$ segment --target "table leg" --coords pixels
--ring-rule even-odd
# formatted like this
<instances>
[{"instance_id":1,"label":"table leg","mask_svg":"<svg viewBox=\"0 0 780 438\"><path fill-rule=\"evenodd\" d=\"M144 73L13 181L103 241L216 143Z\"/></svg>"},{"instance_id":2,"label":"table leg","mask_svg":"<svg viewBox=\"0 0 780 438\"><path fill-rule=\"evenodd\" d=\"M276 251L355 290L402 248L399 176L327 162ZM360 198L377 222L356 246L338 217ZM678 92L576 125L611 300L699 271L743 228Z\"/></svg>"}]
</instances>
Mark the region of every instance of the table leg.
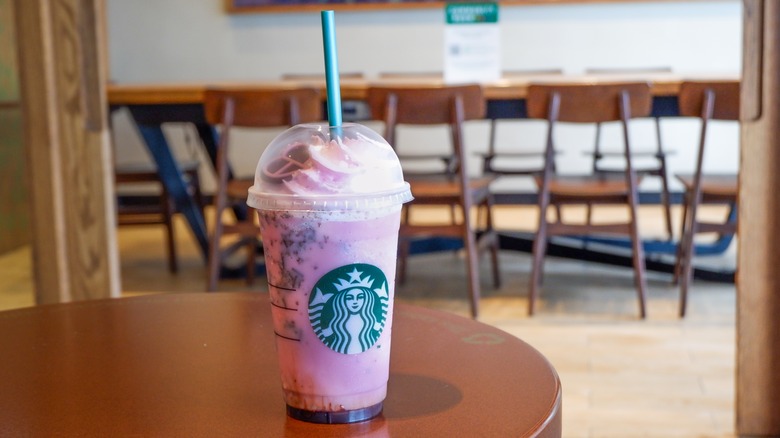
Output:
<instances>
[{"instance_id":1,"label":"table leg","mask_svg":"<svg viewBox=\"0 0 780 438\"><path fill-rule=\"evenodd\" d=\"M179 211L184 215L200 247L203 258L207 261L208 253L208 236L204 218L196 202L188 192L184 179L163 133L161 125L138 124L139 131L149 151L157 166L161 180L168 192L173 198Z\"/></svg>"},{"instance_id":2,"label":"table leg","mask_svg":"<svg viewBox=\"0 0 780 438\"><path fill-rule=\"evenodd\" d=\"M216 167L218 140L218 134L216 129L208 123L202 123L196 122L193 123L205 149L212 165ZM232 178L232 170L229 168L229 178Z\"/></svg>"},{"instance_id":3,"label":"table leg","mask_svg":"<svg viewBox=\"0 0 780 438\"><path fill-rule=\"evenodd\" d=\"M195 127L214 169L216 169L217 150L219 141L219 135L217 130L210 124L203 122L192 122ZM219 278L241 278L247 275L243 266L235 267L231 267L223 265L220 269ZM249 213L248 208L245 202L239 202L232 205L232 210L235 216L239 220L244 220ZM260 264L257 268L255 275L265 275L265 264ZM257 254L262 254L263 249L262 245L259 241L257 244ZM233 179L233 174L232 169L228 165L228 177Z\"/></svg>"}]
</instances>

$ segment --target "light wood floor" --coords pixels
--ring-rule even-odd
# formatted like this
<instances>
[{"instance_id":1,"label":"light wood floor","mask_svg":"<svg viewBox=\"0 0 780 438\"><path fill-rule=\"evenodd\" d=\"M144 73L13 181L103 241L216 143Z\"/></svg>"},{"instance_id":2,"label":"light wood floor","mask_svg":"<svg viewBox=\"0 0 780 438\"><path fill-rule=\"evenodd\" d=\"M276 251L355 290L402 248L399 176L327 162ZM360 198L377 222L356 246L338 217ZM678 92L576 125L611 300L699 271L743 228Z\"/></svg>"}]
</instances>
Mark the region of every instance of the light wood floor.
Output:
<instances>
[{"instance_id":1,"label":"light wood floor","mask_svg":"<svg viewBox=\"0 0 780 438\"><path fill-rule=\"evenodd\" d=\"M504 284L499 290L491 290L485 280L480 320L522 338L542 352L558 370L563 386L563 421L565 437L734 437L735 285L695 281L689 306L689 316L684 320L677 319L677 291L666 274L649 274L648 320L639 320L631 270L548 257L541 300L535 317L527 317L527 286L531 257L525 253L502 251L501 262ZM124 295L202 291L205 287L205 267L185 227L179 221L177 234L181 268L178 275L168 274L160 227L122 228L119 232L121 268ZM407 284L396 291L398 300L468 316L463 261L459 254L441 253L417 256L411 265ZM0 256L0 310L34 305L29 247ZM498 207L497 224L504 229L533 229L534 208ZM656 207L642 207L642 234L658 234L660 216ZM221 281L220 290L252 290L265 293L262 278L250 289L240 280ZM735 266L734 245L724 255L709 258L708 263ZM483 265L484 278L488 278L488 265Z\"/></svg>"}]
</instances>

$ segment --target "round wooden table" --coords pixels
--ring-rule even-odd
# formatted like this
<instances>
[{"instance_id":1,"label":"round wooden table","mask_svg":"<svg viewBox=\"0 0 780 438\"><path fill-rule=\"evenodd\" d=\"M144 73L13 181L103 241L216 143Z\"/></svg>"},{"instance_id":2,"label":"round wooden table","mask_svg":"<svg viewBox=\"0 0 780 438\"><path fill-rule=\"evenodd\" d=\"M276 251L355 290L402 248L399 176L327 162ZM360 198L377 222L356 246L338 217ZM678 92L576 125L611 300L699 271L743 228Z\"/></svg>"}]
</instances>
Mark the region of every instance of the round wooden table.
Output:
<instances>
[{"instance_id":1,"label":"round wooden table","mask_svg":"<svg viewBox=\"0 0 780 438\"><path fill-rule=\"evenodd\" d=\"M490 326L454 315L397 303L393 326L391 373L383 414L374 420L348 425L322 425L303 422L286 417L275 354L268 296L260 293L166 294L54 305L0 312L0 436L157 436L412 437L454 436L505 437L559 437L561 433L561 385L555 370L541 354L523 341Z\"/></svg>"}]
</instances>

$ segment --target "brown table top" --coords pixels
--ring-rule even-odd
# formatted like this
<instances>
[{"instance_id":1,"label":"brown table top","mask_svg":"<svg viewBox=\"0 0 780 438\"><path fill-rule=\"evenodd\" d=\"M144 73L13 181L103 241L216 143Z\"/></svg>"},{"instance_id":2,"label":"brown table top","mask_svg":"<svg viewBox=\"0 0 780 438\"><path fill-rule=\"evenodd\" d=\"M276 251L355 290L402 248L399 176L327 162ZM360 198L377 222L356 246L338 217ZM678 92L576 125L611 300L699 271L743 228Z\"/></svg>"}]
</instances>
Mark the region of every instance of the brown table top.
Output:
<instances>
[{"instance_id":1,"label":"brown table top","mask_svg":"<svg viewBox=\"0 0 780 438\"><path fill-rule=\"evenodd\" d=\"M685 75L663 72L586 75L534 74L508 77L492 83L483 84L486 98L493 100L504 100L521 99L525 97L528 85L534 82L609 82L629 80L646 81L651 83L653 94L659 96L678 94L680 84L685 80L708 79L739 80L739 76L735 74L707 74ZM324 80L267 80L241 82L235 81L117 84L111 84L107 86L108 102L112 105L150 104L190 104L202 102L204 93L207 87L232 86L288 86L309 85L321 88L325 97L325 87ZM407 76L402 78L368 79L344 78L340 81L342 100L361 100L365 98L367 88L373 84L444 84L440 78Z\"/></svg>"},{"instance_id":2,"label":"brown table top","mask_svg":"<svg viewBox=\"0 0 780 438\"><path fill-rule=\"evenodd\" d=\"M349 425L323 425L300 422L286 417L274 348L268 295L261 293L196 293L159 295L71 303L0 312L0 436L301 436L428 437L432 436L559 437L561 433L561 386L556 372L541 354L524 342L498 329L459 316L397 303L395 312L390 379L383 414L375 420Z\"/></svg>"}]
</instances>

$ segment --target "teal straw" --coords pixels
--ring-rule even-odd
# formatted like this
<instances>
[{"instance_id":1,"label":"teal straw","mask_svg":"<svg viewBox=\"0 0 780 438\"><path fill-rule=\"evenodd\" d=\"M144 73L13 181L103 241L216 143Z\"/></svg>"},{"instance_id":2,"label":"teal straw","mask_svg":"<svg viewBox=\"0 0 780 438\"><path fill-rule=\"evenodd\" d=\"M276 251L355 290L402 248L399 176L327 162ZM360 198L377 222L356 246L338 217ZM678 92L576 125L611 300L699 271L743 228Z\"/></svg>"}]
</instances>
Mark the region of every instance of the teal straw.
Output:
<instances>
[{"instance_id":1,"label":"teal straw","mask_svg":"<svg viewBox=\"0 0 780 438\"><path fill-rule=\"evenodd\" d=\"M341 137L342 118L341 97L340 92L338 62L333 9L325 11L321 11L321 16L323 39L326 79L328 119L331 130L331 135L335 137Z\"/></svg>"}]
</instances>

